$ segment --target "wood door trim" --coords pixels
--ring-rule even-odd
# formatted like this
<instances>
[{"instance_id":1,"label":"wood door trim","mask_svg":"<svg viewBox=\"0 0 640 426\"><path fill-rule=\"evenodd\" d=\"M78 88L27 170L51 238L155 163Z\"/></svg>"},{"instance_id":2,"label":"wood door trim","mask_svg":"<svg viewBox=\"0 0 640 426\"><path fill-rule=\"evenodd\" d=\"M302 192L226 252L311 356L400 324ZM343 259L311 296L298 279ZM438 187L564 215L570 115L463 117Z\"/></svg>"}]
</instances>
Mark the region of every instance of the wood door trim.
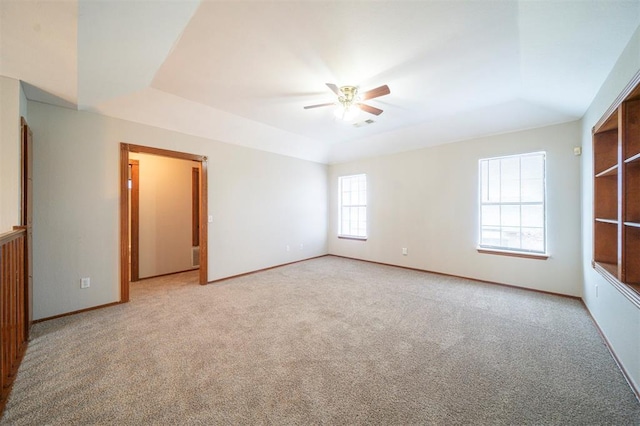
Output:
<instances>
[{"instance_id":1,"label":"wood door trim","mask_svg":"<svg viewBox=\"0 0 640 426\"><path fill-rule=\"evenodd\" d=\"M129 302L129 272L128 268L129 258L128 252L129 248L129 217L128 184L129 151L126 144L121 144L120 153L120 302Z\"/></svg>"},{"instance_id":2,"label":"wood door trim","mask_svg":"<svg viewBox=\"0 0 640 426\"><path fill-rule=\"evenodd\" d=\"M208 249L207 245L208 239L208 188L207 157L205 156L174 151L157 148L125 143L120 143L120 287L121 293L120 302L129 302L129 272L128 268L129 234L129 212L128 181L129 153L133 152L194 161L200 163L200 233L199 237L200 247L200 266L199 283L203 285L207 284L208 276Z\"/></svg>"},{"instance_id":3,"label":"wood door trim","mask_svg":"<svg viewBox=\"0 0 640 426\"><path fill-rule=\"evenodd\" d=\"M130 243L131 247L131 262L130 281L139 281L139 160L129 159L128 162L131 167L131 203L130 207L131 211L131 219L130 223L131 227L130 234L131 239Z\"/></svg>"},{"instance_id":4,"label":"wood door trim","mask_svg":"<svg viewBox=\"0 0 640 426\"><path fill-rule=\"evenodd\" d=\"M199 246L199 234L200 212L199 205L200 197L199 193L200 185L200 174L199 167L193 167L192 170L192 246Z\"/></svg>"},{"instance_id":5,"label":"wood door trim","mask_svg":"<svg viewBox=\"0 0 640 426\"><path fill-rule=\"evenodd\" d=\"M200 162L200 210L199 225L200 229L199 236L199 253L200 257L199 261L200 265L199 283L205 286L208 282L208 163L206 155Z\"/></svg>"},{"instance_id":6,"label":"wood door trim","mask_svg":"<svg viewBox=\"0 0 640 426\"><path fill-rule=\"evenodd\" d=\"M24 117L20 118L21 127L21 224L26 229L25 244L25 259L24 272L26 280L25 293L25 321L24 340L28 340L30 330L33 320L33 133Z\"/></svg>"}]
</instances>

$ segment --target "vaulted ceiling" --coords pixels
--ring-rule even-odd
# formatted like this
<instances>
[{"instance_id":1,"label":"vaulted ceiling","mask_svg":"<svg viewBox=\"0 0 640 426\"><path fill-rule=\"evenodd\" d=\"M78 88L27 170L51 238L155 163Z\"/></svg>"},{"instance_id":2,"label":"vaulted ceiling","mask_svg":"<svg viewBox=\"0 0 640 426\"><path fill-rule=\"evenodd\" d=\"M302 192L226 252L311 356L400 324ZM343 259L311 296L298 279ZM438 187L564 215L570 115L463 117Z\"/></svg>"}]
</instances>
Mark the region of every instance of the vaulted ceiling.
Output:
<instances>
[{"instance_id":1,"label":"vaulted ceiling","mask_svg":"<svg viewBox=\"0 0 640 426\"><path fill-rule=\"evenodd\" d=\"M340 1L253 1L1 0L0 5L0 74L22 80L28 99L93 112L212 139L320 162L332 163L430 146L460 140L580 119L640 23L640 1ZM366 102L385 111L379 117L362 112L351 124L335 119L332 107L305 110L302 106L335 101L335 96L324 83L360 86L361 92L387 83L392 93Z\"/></svg>"}]
</instances>

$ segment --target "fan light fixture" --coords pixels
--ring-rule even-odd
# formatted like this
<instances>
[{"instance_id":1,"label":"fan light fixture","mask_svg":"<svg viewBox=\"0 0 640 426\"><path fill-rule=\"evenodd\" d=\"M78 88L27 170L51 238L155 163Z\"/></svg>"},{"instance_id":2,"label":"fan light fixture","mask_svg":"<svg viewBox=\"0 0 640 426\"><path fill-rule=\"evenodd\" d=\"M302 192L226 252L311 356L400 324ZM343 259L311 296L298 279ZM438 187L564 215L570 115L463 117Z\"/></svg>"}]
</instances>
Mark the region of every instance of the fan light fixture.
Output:
<instances>
[{"instance_id":1,"label":"fan light fixture","mask_svg":"<svg viewBox=\"0 0 640 426\"><path fill-rule=\"evenodd\" d=\"M359 103L360 99L358 96L358 88L354 86L344 86L339 89L342 95L338 97L339 104L334 113L336 118L345 121L353 121L358 116L360 109L357 104Z\"/></svg>"},{"instance_id":2,"label":"fan light fixture","mask_svg":"<svg viewBox=\"0 0 640 426\"><path fill-rule=\"evenodd\" d=\"M325 83L338 97L337 102L330 102L319 104L304 106L304 109L310 109L329 106L338 106L335 112L336 118L346 121L350 121L354 120L361 110L377 116L381 114L383 110L363 103L361 102L371 99L386 95L390 93L389 87L385 85L367 91L359 95L357 86L345 86L339 87L331 83Z\"/></svg>"}]
</instances>

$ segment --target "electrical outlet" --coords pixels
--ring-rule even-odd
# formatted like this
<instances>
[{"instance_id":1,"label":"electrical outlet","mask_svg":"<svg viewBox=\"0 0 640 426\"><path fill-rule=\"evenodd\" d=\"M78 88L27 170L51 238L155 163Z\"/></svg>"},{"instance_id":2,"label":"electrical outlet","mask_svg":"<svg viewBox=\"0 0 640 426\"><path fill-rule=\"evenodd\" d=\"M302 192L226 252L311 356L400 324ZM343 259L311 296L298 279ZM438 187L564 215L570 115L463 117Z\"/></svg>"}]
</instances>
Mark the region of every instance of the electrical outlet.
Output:
<instances>
[{"instance_id":1,"label":"electrical outlet","mask_svg":"<svg viewBox=\"0 0 640 426\"><path fill-rule=\"evenodd\" d=\"M402 255L406 256L407 254L408 256L408 248L402 248Z\"/></svg>"},{"instance_id":2,"label":"electrical outlet","mask_svg":"<svg viewBox=\"0 0 640 426\"><path fill-rule=\"evenodd\" d=\"M90 278L88 277L84 278L81 278L81 281L80 288L84 289L90 287Z\"/></svg>"},{"instance_id":3,"label":"electrical outlet","mask_svg":"<svg viewBox=\"0 0 640 426\"><path fill-rule=\"evenodd\" d=\"M304 246L303 243L300 243L299 247L301 251L302 249L303 251Z\"/></svg>"},{"instance_id":4,"label":"electrical outlet","mask_svg":"<svg viewBox=\"0 0 640 426\"><path fill-rule=\"evenodd\" d=\"M286 245L286 251L289 252L290 250L290 246L288 245Z\"/></svg>"}]
</instances>

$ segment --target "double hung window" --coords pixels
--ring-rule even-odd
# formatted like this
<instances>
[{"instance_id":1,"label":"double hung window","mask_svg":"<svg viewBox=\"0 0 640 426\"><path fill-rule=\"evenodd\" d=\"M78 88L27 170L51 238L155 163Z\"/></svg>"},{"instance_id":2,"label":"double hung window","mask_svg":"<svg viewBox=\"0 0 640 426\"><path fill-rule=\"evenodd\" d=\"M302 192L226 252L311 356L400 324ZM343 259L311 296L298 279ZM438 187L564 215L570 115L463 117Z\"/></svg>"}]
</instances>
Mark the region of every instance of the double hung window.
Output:
<instances>
[{"instance_id":1,"label":"double hung window","mask_svg":"<svg viewBox=\"0 0 640 426\"><path fill-rule=\"evenodd\" d=\"M547 250L546 244L545 175L545 152L536 152L527 154L485 159L480 160L480 228L479 245L481 249L498 250L536 254L545 254Z\"/></svg>"},{"instance_id":2,"label":"double hung window","mask_svg":"<svg viewBox=\"0 0 640 426\"><path fill-rule=\"evenodd\" d=\"M344 238L367 239L367 180L364 174L339 177L339 227L338 236Z\"/></svg>"}]
</instances>

